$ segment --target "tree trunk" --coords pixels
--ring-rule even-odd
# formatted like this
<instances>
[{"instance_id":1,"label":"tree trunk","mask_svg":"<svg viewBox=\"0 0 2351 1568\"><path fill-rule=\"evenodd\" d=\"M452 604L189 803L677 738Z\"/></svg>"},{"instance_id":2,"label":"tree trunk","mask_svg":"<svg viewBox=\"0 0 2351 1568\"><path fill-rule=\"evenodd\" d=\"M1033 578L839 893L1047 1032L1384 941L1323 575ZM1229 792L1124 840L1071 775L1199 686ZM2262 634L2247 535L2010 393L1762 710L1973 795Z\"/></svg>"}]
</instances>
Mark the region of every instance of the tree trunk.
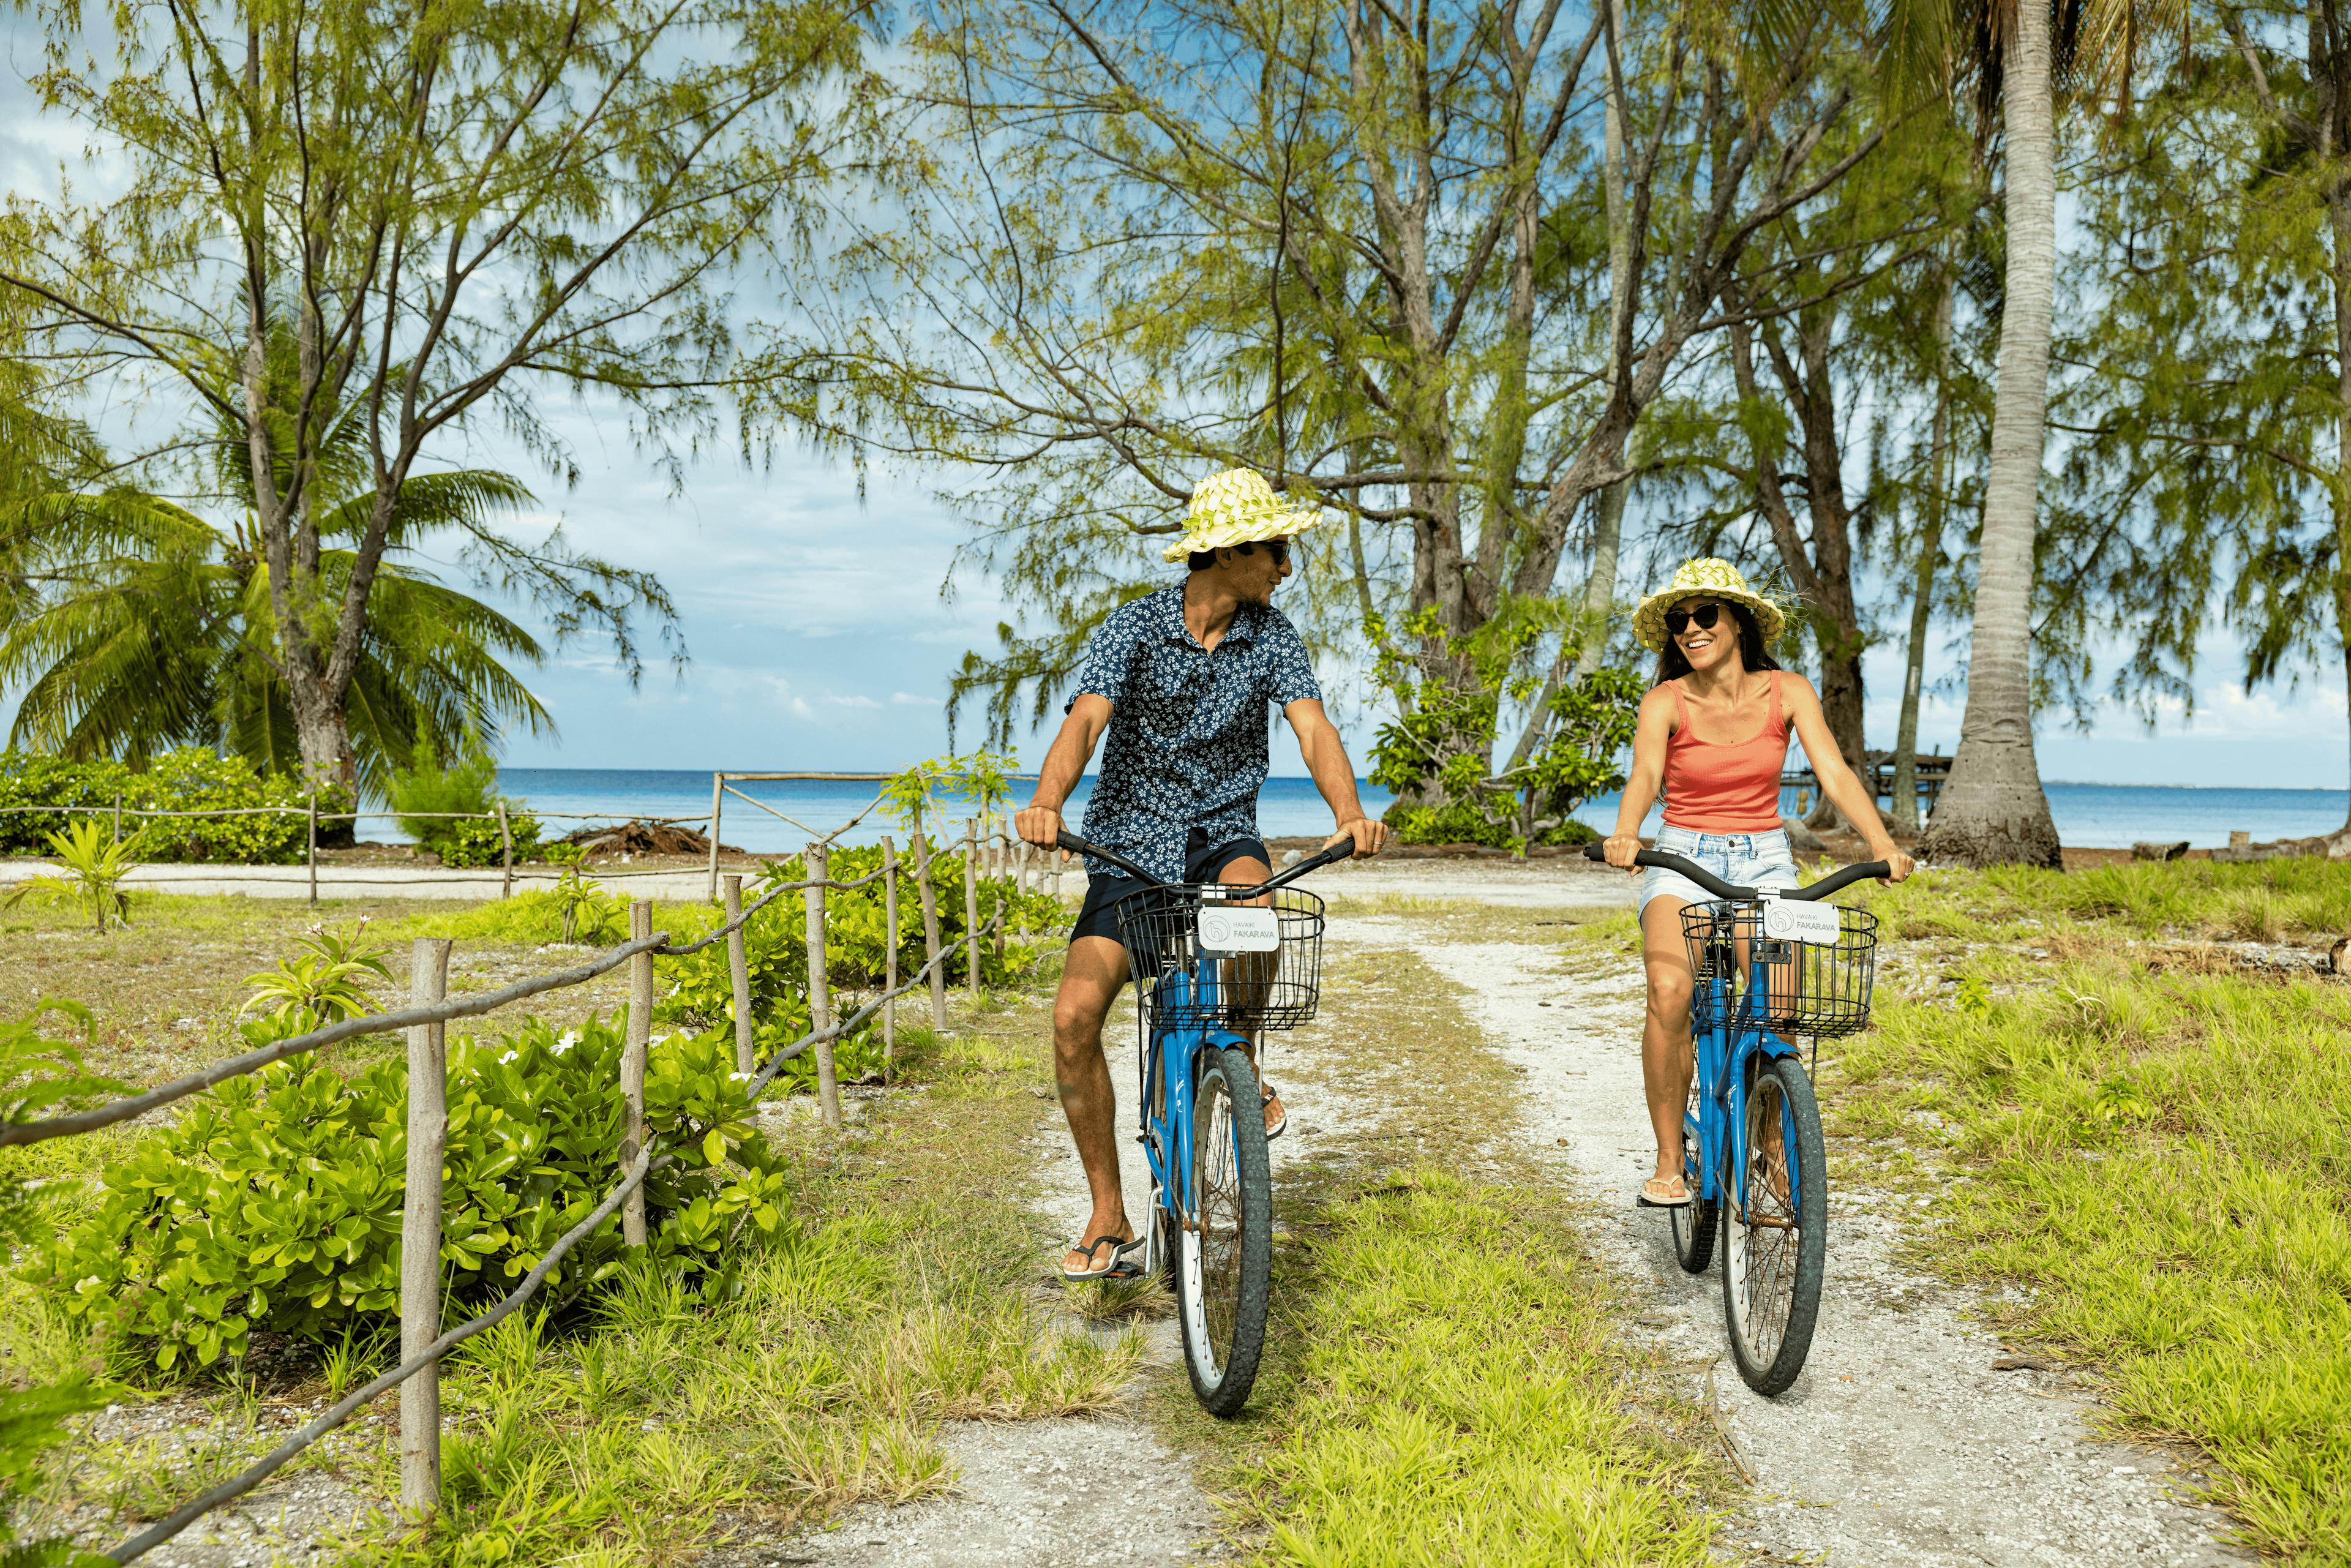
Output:
<instances>
[{"instance_id":1,"label":"tree trunk","mask_svg":"<svg viewBox=\"0 0 2351 1568\"><path fill-rule=\"evenodd\" d=\"M1921 826L1917 810L1917 736L1926 646L1931 621L1931 595L1938 560L1949 486L1948 468L1950 448L1949 370L1955 287L1949 264L1940 267L1936 320L1938 363L1936 401L1931 429L1928 483L1906 651L1906 674L1896 748L1892 810L1896 822L1915 831Z\"/></svg>"},{"instance_id":2,"label":"tree trunk","mask_svg":"<svg viewBox=\"0 0 2351 1568\"><path fill-rule=\"evenodd\" d=\"M2334 598L2337 620L2338 639L2346 662L2346 692L2351 692L2351 187L2338 187L2327 204L2333 246L2333 299L2337 343L2337 465L2332 497L2336 531ZM2347 818L2337 841L2351 837L2351 815Z\"/></svg>"},{"instance_id":3,"label":"tree trunk","mask_svg":"<svg viewBox=\"0 0 2351 1568\"><path fill-rule=\"evenodd\" d=\"M2055 867L2062 864L2059 841L2038 773L2032 730L2031 627L2038 487L2043 463L2054 254L2054 131L2048 14L2044 6L2019 5L2003 89L2007 160L2005 205L2007 226L2006 300L2001 329L1967 696L1959 746L1923 848L1929 858L1976 866L2016 862Z\"/></svg>"},{"instance_id":4,"label":"tree trunk","mask_svg":"<svg viewBox=\"0 0 2351 1568\"><path fill-rule=\"evenodd\" d=\"M1615 347L1622 336L1623 318L1629 302L1631 240L1625 204L1624 130L1619 71L1610 68L1604 72L1604 190L1610 270L1611 325L1609 360L1614 381ZM1591 566L1585 586L1583 627L1573 671L1578 680L1597 672L1605 653L1622 534L1622 525L1630 480L1605 486L1598 497ZM1612 44L1618 35L1619 20L1614 0L1604 0Z\"/></svg>"}]
</instances>

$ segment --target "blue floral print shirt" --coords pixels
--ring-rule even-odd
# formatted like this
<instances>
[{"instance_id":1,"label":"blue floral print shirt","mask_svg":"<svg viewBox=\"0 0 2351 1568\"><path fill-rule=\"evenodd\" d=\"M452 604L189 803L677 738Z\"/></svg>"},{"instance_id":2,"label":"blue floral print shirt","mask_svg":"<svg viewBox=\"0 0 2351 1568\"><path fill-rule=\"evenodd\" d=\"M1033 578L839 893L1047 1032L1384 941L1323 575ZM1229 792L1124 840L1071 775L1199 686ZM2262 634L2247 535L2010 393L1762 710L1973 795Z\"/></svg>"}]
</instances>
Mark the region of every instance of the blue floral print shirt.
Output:
<instances>
[{"instance_id":1,"label":"blue floral print shirt","mask_svg":"<svg viewBox=\"0 0 2351 1568\"><path fill-rule=\"evenodd\" d=\"M1113 704L1098 775L1084 812L1081 833L1170 883L1184 878L1187 830L1199 829L1209 848L1257 833L1256 803L1269 768L1270 703L1277 707L1322 695L1302 641L1287 617L1270 607L1244 602L1213 652L1203 647L1184 624L1182 583L1133 600L1112 613L1094 634L1065 713L1080 695L1097 694Z\"/></svg>"}]
</instances>

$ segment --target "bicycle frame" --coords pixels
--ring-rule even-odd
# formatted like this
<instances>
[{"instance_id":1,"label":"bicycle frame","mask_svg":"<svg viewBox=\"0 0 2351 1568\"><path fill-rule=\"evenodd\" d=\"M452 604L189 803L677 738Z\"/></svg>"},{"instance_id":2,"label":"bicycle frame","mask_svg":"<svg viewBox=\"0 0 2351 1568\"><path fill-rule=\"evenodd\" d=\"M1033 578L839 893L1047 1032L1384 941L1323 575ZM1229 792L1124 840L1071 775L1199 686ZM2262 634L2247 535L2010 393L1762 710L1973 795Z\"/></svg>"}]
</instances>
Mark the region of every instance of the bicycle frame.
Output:
<instances>
[{"instance_id":1,"label":"bicycle frame","mask_svg":"<svg viewBox=\"0 0 2351 1568\"><path fill-rule=\"evenodd\" d=\"M1179 1219L1188 1227L1193 1219L1186 1207L1194 1152L1192 1131L1193 1096L1196 1060L1202 1050L1247 1046L1247 1038L1234 1031L1171 1025L1153 1032L1141 1062L1140 1101L1143 1146L1152 1179ZM1197 988L1204 1007L1215 1004L1216 978L1195 971L1168 974L1154 984L1181 988L1169 1000L1173 1008L1182 1009ZM1152 1091L1155 1070L1164 1096L1155 1106Z\"/></svg>"},{"instance_id":2,"label":"bicycle frame","mask_svg":"<svg viewBox=\"0 0 2351 1568\"><path fill-rule=\"evenodd\" d=\"M1795 1048L1755 1019L1755 998L1770 995L1767 969L1777 956L1778 942L1751 942L1748 985L1734 1011L1729 1005L1729 976L1713 973L1698 982L1708 988L1706 1014L1719 1021L1692 1030L1693 1070L1698 1075L1701 1108L1713 1113L1694 1117L1685 1113L1685 1136L1698 1147L1699 1200L1729 1200L1737 1216L1745 1214L1745 1182L1750 1165L1746 1136L1745 1103L1754 1062L1800 1054ZM1725 1195L1719 1178L1727 1138L1737 1190ZM1783 1126L1783 1148L1792 1168L1796 1156L1792 1124ZM1792 1180L1791 1202L1797 1185Z\"/></svg>"}]
</instances>

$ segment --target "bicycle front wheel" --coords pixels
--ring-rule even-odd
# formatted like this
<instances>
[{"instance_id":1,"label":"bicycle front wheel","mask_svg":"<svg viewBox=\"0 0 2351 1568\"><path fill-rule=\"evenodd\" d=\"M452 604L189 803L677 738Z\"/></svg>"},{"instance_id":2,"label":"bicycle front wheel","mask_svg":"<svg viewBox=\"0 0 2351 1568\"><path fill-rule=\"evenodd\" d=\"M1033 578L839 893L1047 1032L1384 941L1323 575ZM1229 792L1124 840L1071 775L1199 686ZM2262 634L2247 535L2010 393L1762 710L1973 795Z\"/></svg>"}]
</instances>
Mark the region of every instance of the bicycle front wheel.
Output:
<instances>
[{"instance_id":1,"label":"bicycle front wheel","mask_svg":"<svg viewBox=\"0 0 2351 1568\"><path fill-rule=\"evenodd\" d=\"M1719 1218L1719 1201L1702 1197L1701 1150L1698 1126L1705 1109L1700 1077L1693 1071L1685 1118L1682 1174L1690 1202L1667 1211L1677 1260L1686 1272L1702 1275L1713 1259Z\"/></svg>"},{"instance_id":2,"label":"bicycle front wheel","mask_svg":"<svg viewBox=\"0 0 2351 1568\"><path fill-rule=\"evenodd\" d=\"M1827 1207L1824 1152L1816 1101L1801 1063L1784 1056L1760 1062L1747 1096L1744 1121L1746 1168L1743 1185L1726 1176L1722 1210L1724 1301L1733 1356L1744 1382L1765 1396L1775 1396L1792 1385L1804 1364L1815 1327L1824 1272Z\"/></svg>"},{"instance_id":3,"label":"bicycle front wheel","mask_svg":"<svg viewBox=\"0 0 2351 1568\"><path fill-rule=\"evenodd\" d=\"M1270 1166L1258 1079L1245 1053L1236 1047L1200 1051L1192 1119L1192 1151L1176 1274L1178 1306L1190 1378L1197 1400L1212 1416L1234 1417L1246 1403L1259 1368L1268 1316L1272 1229Z\"/></svg>"}]
</instances>

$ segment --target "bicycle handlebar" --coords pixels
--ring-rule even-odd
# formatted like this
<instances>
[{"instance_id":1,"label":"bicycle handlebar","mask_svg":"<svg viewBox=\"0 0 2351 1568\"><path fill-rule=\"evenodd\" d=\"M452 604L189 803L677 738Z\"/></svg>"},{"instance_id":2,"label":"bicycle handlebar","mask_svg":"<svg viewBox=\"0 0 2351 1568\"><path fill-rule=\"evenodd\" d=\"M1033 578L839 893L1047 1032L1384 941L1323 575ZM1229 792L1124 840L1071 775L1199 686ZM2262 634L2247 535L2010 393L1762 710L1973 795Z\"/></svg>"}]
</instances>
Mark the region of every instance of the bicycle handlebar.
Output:
<instances>
[{"instance_id":1,"label":"bicycle handlebar","mask_svg":"<svg viewBox=\"0 0 2351 1568\"><path fill-rule=\"evenodd\" d=\"M1756 888L1734 886L1685 857L1670 852L1644 849L1635 855L1635 865L1658 867L1677 873L1721 900L1752 900L1760 896ZM1791 900L1812 901L1822 899L1860 880L1891 878L1891 866L1880 861L1850 864L1805 887L1782 890L1776 896ZM1596 841L1584 845L1585 859L1605 862L1604 843Z\"/></svg>"},{"instance_id":2,"label":"bicycle handlebar","mask_svg":"<svg viewBox=\"0 0 2351 1568\"><path fill-rule=\"evenodd\" d=\"M1253 888L1235 890L1239 897L1255 896L1272 890L1321 867L1348 858L1354 851L1353 841L1349 837L1275 874ZM1155 888L1169 885L1123 857L1063 830L1058 834L1057 848L1102 860L1128 876Z\"/></svg>"}]
</instances>

